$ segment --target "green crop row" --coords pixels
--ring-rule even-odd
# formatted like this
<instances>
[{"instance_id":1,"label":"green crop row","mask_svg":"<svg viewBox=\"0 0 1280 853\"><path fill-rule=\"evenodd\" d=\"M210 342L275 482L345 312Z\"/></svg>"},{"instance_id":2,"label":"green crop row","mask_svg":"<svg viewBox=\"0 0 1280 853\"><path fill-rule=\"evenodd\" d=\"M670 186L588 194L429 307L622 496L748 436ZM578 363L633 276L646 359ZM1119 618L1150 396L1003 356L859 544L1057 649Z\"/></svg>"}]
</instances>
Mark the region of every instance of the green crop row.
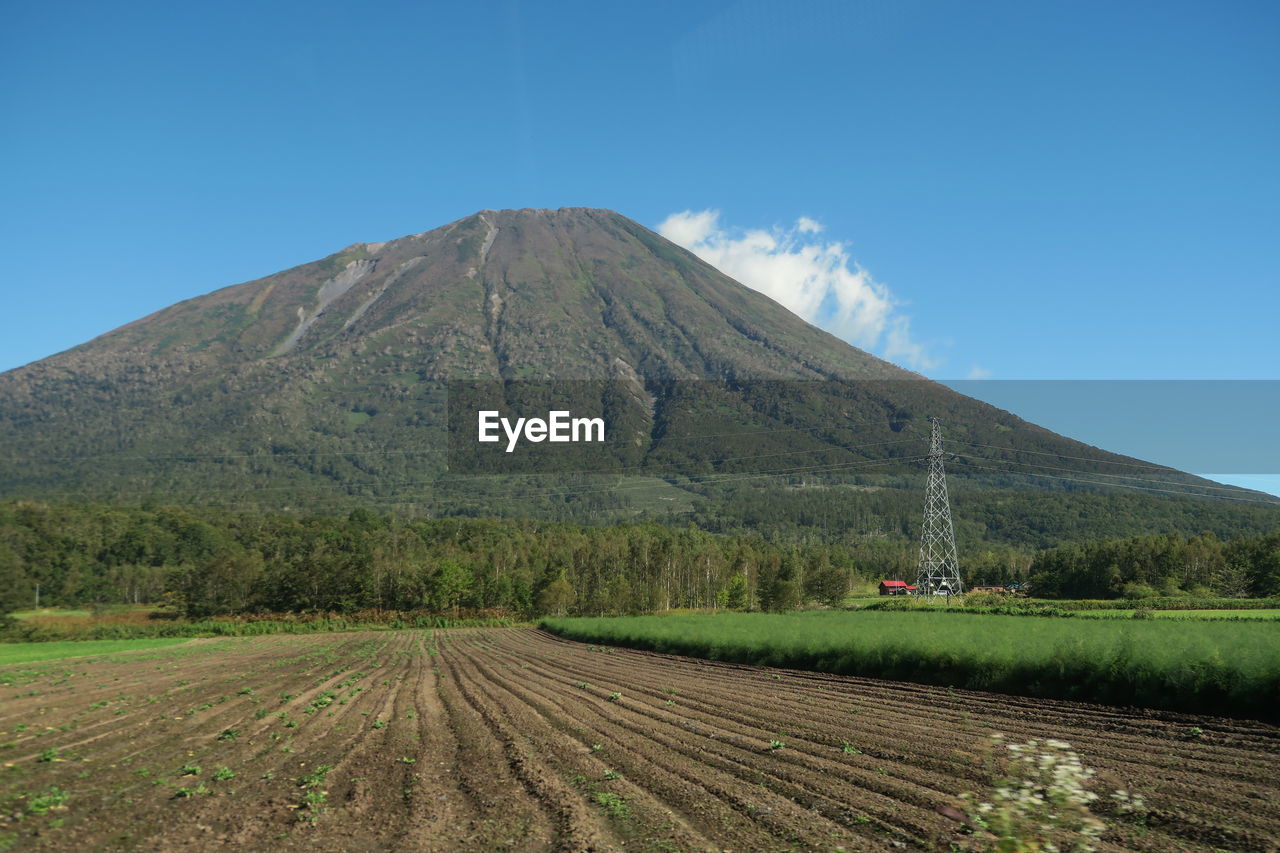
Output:
<instances>
[{"instance_id":1,"label":"green crop row","mask_svg":"<svg viewBox=\"0 0 1280 853\"><path fill-rule=\"evenodd\" d=\"M1280 712L1280 627L1275 622L1037 619L1003 615L935 612L872 611L822 611L779 614L687 614L607 618L547 618L539 626L566 638L725 661L891 679L1047 698L1060 698L1192 712L1275 719Z\"/></svg>"}]
</instances>

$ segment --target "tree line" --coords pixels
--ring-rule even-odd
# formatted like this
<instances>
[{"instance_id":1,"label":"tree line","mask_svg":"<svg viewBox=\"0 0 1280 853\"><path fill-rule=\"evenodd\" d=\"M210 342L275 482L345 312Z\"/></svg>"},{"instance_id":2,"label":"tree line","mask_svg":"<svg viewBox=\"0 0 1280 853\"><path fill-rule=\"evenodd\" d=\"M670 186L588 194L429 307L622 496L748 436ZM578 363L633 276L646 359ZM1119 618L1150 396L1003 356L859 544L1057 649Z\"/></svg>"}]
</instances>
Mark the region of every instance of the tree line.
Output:
<instances>
[{"instance_id":1,"label":"tree line","mask_svg":"<svg viewBox=\"0 0 1280 853\"><path fill-rule=\"evenodd\" d=\"M770 543L757 536L718 536L693 527L673 528L654 524L576 525L537 521L457 518L409 520L358 509L344 517L222 512L173 507L143 508L46 504L18 501L0 504L0 593L6 610L33 606L39 588L40 604L65 606L170 600L192 617L251 612L350 612L372 609L488 612L524 616L573 613L611 614L695 607L786 609L805 599L837 604L881 549Z\"/></svg>"},{"instance_id":2,"label":"tree line","mask_svg":"<svg viewBox=\"0 0 1280 853\"><path fill-rule=\"evenodd\" d=\"M912 537L881 531L827 541L808 535L761 535L744 531L715 533L697 527L636 523L593 526L528 520L455 518L416 520L357 509L344 516L270 514L163 506L129 507L11 501L0 504L0 613L40 604L66 606L168 600L190 617L259 612L352 612L371 609L426 610L453 615L482 612L502 616L593 615L653 612L676 608L785 610L813 601L837 606L850 591L885 578L913 578L918 549ZM1189 538L1173 535L1070 544L1038 552L987 544L960 552L966 584L1003 584L1029 578L1036 596L1104 598L1146 594L1280 595L1280 533L1221 541L1211 533Z\"/></svg>"},{"instance_id":3,"label":"tree line","mask_svg":"<svg viewBox=\"0 0 1280 853\"><path fill-rule=\"evenodd\" d=\"M1160 596L1270 597L1280 595L1280 530L1269 535L1241 537L1224 542L1212 533L1189 536L1171 534L1113 539L1068 544L1040 552L1033 557L1029 573L1033 592L1037 597L1101 599L1124 597L1137 599Z\"/></svg>"}]
</instances>

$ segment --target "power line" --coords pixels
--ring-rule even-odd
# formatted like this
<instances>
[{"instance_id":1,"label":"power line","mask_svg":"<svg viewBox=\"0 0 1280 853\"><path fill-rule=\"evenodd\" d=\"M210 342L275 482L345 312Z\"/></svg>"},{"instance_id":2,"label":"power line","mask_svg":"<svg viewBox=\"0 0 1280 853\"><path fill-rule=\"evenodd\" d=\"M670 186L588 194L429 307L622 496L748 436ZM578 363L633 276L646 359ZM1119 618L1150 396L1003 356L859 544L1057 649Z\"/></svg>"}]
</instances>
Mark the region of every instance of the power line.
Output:
<instances>
[{"instance_id":1,"label":"power line","mask_svg":"<svg viewBox=\"0 0 1280 853\"><path fill-rule=\"evenodd\" d=\"M316 457L381 455L431 455L451 452L446 448L416 450L396 449L363 449L324 451L320 450L279 453L264 450L259 452L215 454L179 454L164 456L121 456L111 453L54 457L44 457L38 462L85 461L104 459L131 462L250 459L269 460L299 457L311 458ZM822 425L811 427L784 427L773 429L744 431L710 434L688 434L673 436L663 435L659 437L648 436L652 447L668 441L683 441L773 434L787 432L798 433L845 430L842 426ZM624 445L634 443L635 437L591 443L595 445ZM880 423L879 419L862 419L848 423Z\"/></svg>"},{"instance_id":2,"label":"power line","mask_svg":"<svg viewBox=\"0 0 1280 853\"><path fill-rule=\"evenodd\" d=\"M958 457L955 461L970 467L993 471L1014 476L1037 477L1121 488L1127 488L1145 491L1173 494L1182 496L1251 503L1273 506L1280 502L1206 494L1179 490L1153 488L1130 484L1091 480L1030 472L1015 471L977 464Z\"/></svg>"},{"instance_id":3,"label":"power line","mask_svg":"<svg viewBox=\"0 0 1280 853\"><path fill-rule=\"evenodd\" d=\"M1011 452L1053 456L1059 458L1093 462L1101 464L1109 464L1169 471L1177 473L1184 473L1177 469L1169 466L1108 460L1091 457L1082 457L1056 453L1051 451L1041 451L984 444L959 440L955 440L955 443L987 448L1003 450Z\"/></svg>"},{"instance_id":4,"label":"power line","mask_svg":"<svg viewBox=\"0 0 1280 853\"><path fill-rule=\"evenodd\" d=\"M721 478L714 481L714 484L769 477L774 477L802 472L811 473L871 465L876 465L900 462L905 463L923 461L927 456L913 456L860 461L827 465L798 467L765 472L741 473L716 473L701 475L680 475L692 480L707 480L714 477ZM486 496L487 499L511 502L522 499L540 497L572 496L582 494L639 490L647 490L653 487L649 484L633 484L629 486L620 485L578 490L524 493L520 495L506 498ZM406 499L387 496L373 499L382 502L392 502L401 501ZM675 484L667 484L678 489L682 486Z\"/></svg>"},{"instance_id":5,"label":"power line","mask_svg":"<svg viewBox=\"0 0 1280 853\"><path fill-rule=\"evenodd\" d=\"M773 477L802 472L811 473L869 465L916 462L923 460L924 456L900 457L816 466L796 467L765 472L741 473L716 473L701 475L681 475L690 480L705 481L715 477L714 484L769 477ZM652 485L642 483L629 485L620 484L593 488L558 491L530 492L509 496L479 495L487 502L512 503L531 498L571 496L608 492L621 492L653 489ZM318 498L336 503L343 498L350 498L358 501L388 503L412 502L415 496L363 496L348 493L344 495L331 494L327 496L306 497L309 504ZM438 481L422 481L376 485L397 486L439 486ZM255 489L227 487L219 490L207 489L226 493L239 493ZM132 494L149 495L152 491L135 490ZM301 488L305 487L283 486L263 488L281 489ZM675 488L682 488L675 484L668 484Z\"/></svg>"},{"instance_id":6,"label":"power line","mask_svg":"<svg viewBox=\"0 0 1280 853\"><path fill-rule=\"evenodd\" d=\"M716 484L741 480L778 476L803 472L811 473L862 466L903 462L917 462L927 458L925 455L912 457L899 457L815 466L798 467L765 472L739 473L734 472L714 473L702 475L679 475L691 480L706 480L713 477L724 478L715 480ZM578 491L527 493L519 496L520 498L571 495L603 491L624 491L653 488L647 484L635 484L629 487L617 486ZM680 486L671 483L676 489Z\"/></svg>"},{"instance_id":7,"label":"power line","mask_svg":"<svg viewBox=\"0 0 1280 853\"><path fill-rule=\"evenodd\" d=\"M1136 480L1146 483L1185 486L1189 488L1205 489L1235 493L1253 491L1242 487L1227 485L1204 485L1166 480L1158 480L1129 475L1113 474L1105 472L1081 471L1071 468L1043 465L1015 460L1000 460L974 456L969 458L976 458L988 461L997 461L1009 464L1043 469L1087 474L1093 476L1102 476L1121 479ZM959 457L964 457L968 454L954 454ZM1180 473L1174 469L1164 469Z\"/></svg>"},{"instance_id":8,"label":"power line","mask_svg":"<svg viewBox=\"0 0 1280 853\"><path fill-rule=\"evenodd\" d=\"M718 476L775 476L781 474L825 470L858 465L918 460L925 457L888 457L881 460L863 460L845 463L825 463L821 465L795 467L763 472L713 472L701 475L690 475L674 469L651 468L643 465L605 470L554 472L524 472L464 475L477 477L496 476L553 476L557 475L610 476L626 471L636 471L656 477L675 476L697 479ZM216 487L192 485L178 489L165 488L164 491L213 491L242 493L314 488L314 484L298 484L227 486ZM439 486L440 480L392 482L379 481L335 484L343 489L427 486ZM821 452L817 450L800 450L774 454L756 455L709 460L709 464ZM846 451L887 445L918 442L918 437L861 445L851 448L834 448L824 452ZM146 495L153 494L158 487L147 489L113 490L114 495L127 494ZM84 489L78 489L46 494L69 495L87 495L92 493Z\"/></svg>"}]
</instances>

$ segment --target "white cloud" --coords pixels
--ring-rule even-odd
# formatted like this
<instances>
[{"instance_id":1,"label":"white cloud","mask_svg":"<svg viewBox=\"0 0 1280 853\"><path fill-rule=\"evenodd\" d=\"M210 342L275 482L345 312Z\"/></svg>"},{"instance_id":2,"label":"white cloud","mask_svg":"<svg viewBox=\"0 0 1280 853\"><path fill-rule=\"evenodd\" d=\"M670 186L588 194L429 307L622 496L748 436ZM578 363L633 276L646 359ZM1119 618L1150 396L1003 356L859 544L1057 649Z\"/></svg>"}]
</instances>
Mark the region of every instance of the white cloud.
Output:
<instances>
[{"instance_id":1,"label":"white cloud","mask_svg":"<svg viewBox=\"0 0 1280 853\"><path fill-rule=\"evenodd\" d=\"M991 370L987 369L975 364L971 366L971 367L966 378L972 380L977 380L988 379L993 375Z\"/></svg>"},{"instance_id":2,"label":"white cloud","mask_svg":"<svg viewBox=\"0 0 1280 853\"><path fill-rule=\"evenodd\" d=\"M908 317L895 311L898 304L886 286L876 281L850 257L842 242L825 242L816 236L824 230L821 222L802 216L789 228L740 230L721 227L718 210L673 213L656 227L659 233L744 284L766 294L806 320L866 350L879 351L885 358L919 370L935 368L941 363L929 355L924 346L911 337Z\"/></svg>"}]
</instances>

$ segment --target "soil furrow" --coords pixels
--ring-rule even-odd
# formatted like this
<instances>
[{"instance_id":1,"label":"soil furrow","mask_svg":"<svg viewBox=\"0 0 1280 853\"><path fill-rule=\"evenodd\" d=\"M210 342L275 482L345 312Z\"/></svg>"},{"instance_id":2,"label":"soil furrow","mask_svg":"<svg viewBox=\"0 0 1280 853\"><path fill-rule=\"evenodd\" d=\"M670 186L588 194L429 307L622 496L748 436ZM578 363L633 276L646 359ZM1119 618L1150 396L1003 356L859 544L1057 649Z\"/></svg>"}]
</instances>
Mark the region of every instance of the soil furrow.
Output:
<instances>
[{"instance_id":1,"label":"soil furrow","mask_svg":"<svg viewBox=\"0 0 1280 853\"><path fill-rule=\"evenodd\" d=\"M0 850L99 850L445 851L458 850L691 850L979 849L983 839L941 812L964 806L962 792L988 800L1002 771L1003 743L1065 739L1097 774L1089 784L1105 798L1094 806L1109 826L1099 850L1172 851L1195 850L1280 851L1280 728L1257 722L1089 705L724 663L573 643L531 629L461 629L215 639L144 651L10 667L0 677ZM1142 796L1146 804L1135 814L1118 815L1105 797L1118 787Z\"/></svg>"}]
</instances>

